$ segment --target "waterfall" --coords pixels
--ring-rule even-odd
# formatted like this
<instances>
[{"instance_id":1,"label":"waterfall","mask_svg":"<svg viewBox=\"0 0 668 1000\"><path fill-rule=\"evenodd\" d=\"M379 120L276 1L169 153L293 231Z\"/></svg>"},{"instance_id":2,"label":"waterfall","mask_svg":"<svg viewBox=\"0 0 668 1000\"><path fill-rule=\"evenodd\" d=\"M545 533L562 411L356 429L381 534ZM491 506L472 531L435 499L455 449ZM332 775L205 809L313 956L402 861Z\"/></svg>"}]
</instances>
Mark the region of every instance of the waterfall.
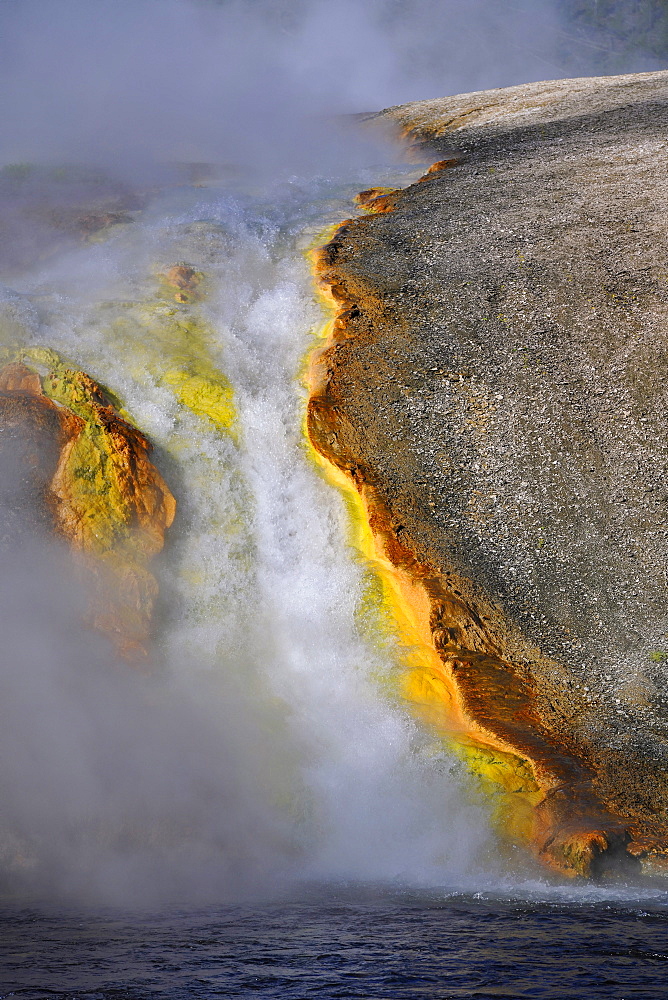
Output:
<instances>
[{"instance_id":1,"label":"waterfall","mask_svg":"<svg viewBox=\"0 0 668 1000\"><path fill-rule=\"evenodd\" d=\"M122 899L161 896L229 898L308 880L397 881L408 884L462 884L480 867L491 845L484 812L441 739L417 725L398 695L402 648L375 600L373 575L351 544L343 499L320 477L302 432L305 391L299 375L323 321L303 248L329 212L345 213L353 188L323 180L307 185L297 180L276 187L264 201L238 186L180 187L155 195L134 221L112 226L102 240L69 247L17 275L4 292L4 326L28 351L48 347L104 384L156 446L155 459L177 499L177 517L157 571L161 592L148 677L115 660L102 640L78 626L72 607L61 608L63 555L54 551L54 569L22 573L23 609L13 614L17 634L7 645L4 744L9 806L3 824L5 874L41 889ZM181 295L164 279L171 266L184 262L203 279L198 296ZM26 628L31 629L32 659L21 646ZM49 563L42 551L33 552L38 568ZM41 613L29 611L39 597Z\"/></svg>"}]
</instances>

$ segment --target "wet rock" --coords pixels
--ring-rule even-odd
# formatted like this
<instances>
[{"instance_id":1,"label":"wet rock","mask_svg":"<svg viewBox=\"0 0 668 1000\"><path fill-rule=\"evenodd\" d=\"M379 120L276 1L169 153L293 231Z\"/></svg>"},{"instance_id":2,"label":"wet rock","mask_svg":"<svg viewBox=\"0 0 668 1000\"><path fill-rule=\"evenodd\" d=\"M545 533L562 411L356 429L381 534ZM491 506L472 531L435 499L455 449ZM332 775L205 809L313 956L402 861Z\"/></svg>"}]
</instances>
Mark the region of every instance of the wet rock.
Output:
<instances>
[{"instance_id":1,"label":"wet rock","mask_svg":"<svg viewBox=\"0 0 668 1000\"><path fill-rule=\"evenodd\" d=\"M150 445L143 435L119 414L104 389L86 374L68 366L51 352L34 349L35 361L50 368L43 378L24 363L10 363L0 370L0 467L2 474L1 502L3 535L11 543L18 534L51 531L67 539L90 589L90 623L109 636L123 654L132 658L144 655L157 588L149 567L152 558L163 546L164 533L174 518L175 501L161 476L149 459Z\"/></svg>"},{"instance_id":2,"label":"wet rock","mask_svg":"<svg viewBox=\"0 0 668 1000\"><path fill-rule=\"evenodd\" d=\"M174 296L174 298L177 302L184 303L188 302L197 297L201 292L200 286L203 279L203 274L195 268L185 264L177 264L168 269L164 276L165 282L170 286L178 290Z\"/></svg>"},{"instance_id":3,"label":"wet rock","mask_svg":"<svg viewBox=\"0 0 668 1000\"><path fill-rule=\"evenodd\" d=\"M96 237L115 226L128 224L132 222L132 218L128 213L124 212L102 211L104 212L91 212L81 215L76 216L73 223L81 234L83 238L88 239Z\"/></svg>"},{"instance_id":4,"label":"wet rock","mask_svg":"<svg viewBox=\"0 0 668 1000\"><path fill-rule=\"evenodd\" d=\"M76 416L64 410L43 395L38 375L22 364L9 364L0 370L0 546L5 550L18 547L23 539L37 532L47 532L54 527L50 499L50 485L57 468L62 448L71 435L79 433L82 425Z\"/></svg>"},{"instance_id":5,"label":"wet rock","mask_svg":"<svg viewBox=\"0 0 668 1000\"><path fill-rule=\"evenodd\" d=\"M451 727L454 738L513 757L518 775L529 763L535 784L514 797L531 803L531 836L545 860L564 871L595 875L609 859L654 859L668 849L668 490L668 358L664 345L668 314L668 176L663 168L668 111L668 73L621 77L551 82L413 104L380 113L375 120L396 125L417 148L439 161L419 182L391 195L367 191L359 200L372 213L345 223L315 259L320 281L336 311L330 342L313 367L308 429L316 448L357 486L376 525L377 544L394 572L417 579L428 598L426 616L440 664L407 687L431 715L445 688L458 706Z\"/></svg>"}]
</instances>

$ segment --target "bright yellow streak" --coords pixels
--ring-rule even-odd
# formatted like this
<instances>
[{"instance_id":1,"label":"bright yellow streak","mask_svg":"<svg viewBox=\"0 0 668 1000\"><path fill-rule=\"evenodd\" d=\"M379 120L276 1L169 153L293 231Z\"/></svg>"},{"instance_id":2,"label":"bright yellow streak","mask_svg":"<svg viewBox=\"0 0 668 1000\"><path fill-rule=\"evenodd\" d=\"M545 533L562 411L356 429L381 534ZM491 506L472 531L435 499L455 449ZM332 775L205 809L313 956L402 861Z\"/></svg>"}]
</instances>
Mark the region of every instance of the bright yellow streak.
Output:
<instances>
[{"instance_id":1,"label":"bright yellow streak","mask_svg":"<svg viewBox=\"0 0 668 1000\"><path fill-rule=\"evenodd\" d=\"M501 833L512 840L531 841L534 829L535 806L545 797L534 776L531 764L516 754L487 744L463 708L457 685L432 642L429 596L419 580L394 564L386 553L381 535L371 529L369 508L365 498L350 478L316 449L310 441L305 415L303 428L308 454L325 480L336 488L344 498L349 520L349 540L380 585L380 599L377 618L380 625L389 618L395 623L401 646L401 660L404 668L400 681L400 693L417 717L435 730L478 779L481 792L492 803L495 822ZM332 341L338 304L324 284L317 284L317 296L332 317L317 333L319 343L309 351L303 369L303 379L311 397L318 392L326 375L320 360ZM339 227L331 226L321 236L325 242L332 238ZM317 273L317 246L308 253Z\"/></svg>"}]
</instances>

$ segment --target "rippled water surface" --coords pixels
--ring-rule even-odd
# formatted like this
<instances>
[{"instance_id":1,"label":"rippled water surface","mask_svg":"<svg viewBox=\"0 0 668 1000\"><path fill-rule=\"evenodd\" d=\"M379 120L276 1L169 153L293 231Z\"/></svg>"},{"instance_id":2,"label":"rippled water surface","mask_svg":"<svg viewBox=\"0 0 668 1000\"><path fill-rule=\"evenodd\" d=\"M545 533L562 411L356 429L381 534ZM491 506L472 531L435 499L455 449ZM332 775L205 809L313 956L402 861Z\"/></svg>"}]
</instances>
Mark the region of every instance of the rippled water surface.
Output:
<instances>
[{"instance_id":1,"label":"rippled water surface","mask_svg":"<svg viewBox=\"0 0 668 1000\"><path fill-rule=\"evenodd\" d=\"M436 998L602 998L620 1000L633 997L664 998L668 953L668 913L658 901L642 906L617 902L578 903L513 901L487 898L389 895L359 899L345 893L320 901L135 915L2 909L1 998L91 1000L106 998L192 998L223 997L301 998L305 997Z\"/></svg>"}]
</instances>

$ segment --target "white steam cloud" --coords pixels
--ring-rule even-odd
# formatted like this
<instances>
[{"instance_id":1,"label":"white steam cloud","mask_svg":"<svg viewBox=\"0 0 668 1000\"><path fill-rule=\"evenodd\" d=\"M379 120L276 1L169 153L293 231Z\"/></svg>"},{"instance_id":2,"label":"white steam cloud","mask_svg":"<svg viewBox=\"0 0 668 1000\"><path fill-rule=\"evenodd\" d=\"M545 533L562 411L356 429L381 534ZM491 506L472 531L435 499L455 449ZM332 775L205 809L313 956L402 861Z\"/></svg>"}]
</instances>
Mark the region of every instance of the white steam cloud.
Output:
<instances>
[{"instance_id":1,"label":"white steam cloud","mask_svg":"<svg viewBox=\"0 0 668 1000\"><path fill-rule=\"evenodd\" d=\"M46 525L21 522L21 448L5 450L0 469L0 892L27 888L39 894L110 901L221 900L266 891L287 872L318 877L430 878L434 871L464 873L489 844L479 808L462 797L444 749L379 694L374 677L389 677L397 663L361 637L355 618L363 577L345 549L341 505L303 459L296 380L309 329L321 320L293 234L323 221L322 201L340 197L338 178L349 168L387 160L387 152L341 127L338 116L382 109L395 103L564 75L564 41L555 3L472 0L91 0L0 0L0 163L93 163L128 175L161 162L218 163L291 179L256 198L213 188L164 193L102 244L82 243L79 233L45 247L51 217L40 200L42 175L76 207L92 196L81 179L60 184L58 171L6 172L0 185L0 272L13 287L1 289L0 333L58 349L114 388L169 458L180 509L172 549L162 567L162 668L148 679L115 660L105 639L81 628L86 600L65 552L40 535ZM206 318L216 333L210 351L234 382L241 423L242 448L182 407L140 354L150 327L138 329L136 346L125 333L133 301L155 305L155 274L185 255L211 282Z\"/></svg>"},{"instance_id":2,"label":"white steam cloud","mask_svg":"<svg viewBox=\"0 0 668 1000\"><path fill-rule=\"evenodd\" d=\"M259 717L240 689L200 675L196 687L180 674L148 678L115 661L105 641L80 627L87 603L68 556L44 538L39 545L23 542L12 552L4 551L0 595L2 634L0 726L0 892L22 891L79 901L140 902L228 899L267 890L266 880L285 862L289 830L272 806L264 774L274 770L280 750L266 735L258 741Z\"/></svg>"},{"instance_id":3,"label":"white steam cloud","mask_svg":"<svg viewBox=\"0 0 668 1000\"><path fill-rule=\"evenodd\" d=\"M494 0L316 0L106 0L6 0L0 6L0 112L3 121L1 161L29 161L46 158L69 162L100 162L107 166L158 160L244 163L268 170L335 171L355 153L351 136L333 127L332 116L374 110L407 101L564 75L563 43L554 4L549 0L512 4Z\"/></svg>"}]
</instances>

